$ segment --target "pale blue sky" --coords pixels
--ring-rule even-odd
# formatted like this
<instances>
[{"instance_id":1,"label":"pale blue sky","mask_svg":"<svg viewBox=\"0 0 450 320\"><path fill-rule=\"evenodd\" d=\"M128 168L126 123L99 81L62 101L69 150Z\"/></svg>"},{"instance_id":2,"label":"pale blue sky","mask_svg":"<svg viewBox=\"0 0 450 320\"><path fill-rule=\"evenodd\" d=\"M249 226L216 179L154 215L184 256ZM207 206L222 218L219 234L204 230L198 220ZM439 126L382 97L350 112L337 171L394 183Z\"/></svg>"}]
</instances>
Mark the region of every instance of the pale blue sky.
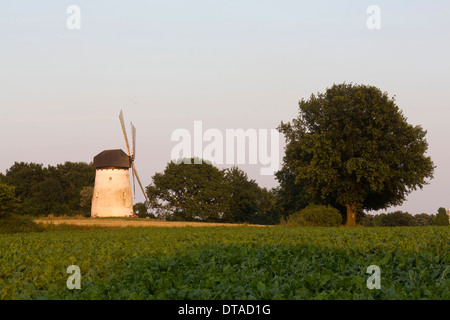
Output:
<instances>
[{"instance_id":1,"label":"pale blue sky","mask_svg":"<svg viewBox=\"0 0 450 320\"><path fill-rule=\"evenodd\" d=\"M281 121L289 121L298 114L298 101L335 83L350 82L374 85L396 97L397 103L412 124L420 124L428 131L429 153L437 166L434 180L421 191L413 192L400 209L415 213L435 213L440 205L450 209L450 153L448 149L450 111L447 93L450 86L450 1L267 1L262 0L180 1L70 1L1 1L0 9L0 171L4 172L16 161L35 162L54 165L67 161L89 161L103 149L120 148L125 149L117 113L123 109L126 122L133 121L137 129L137 168L144 185L149 185L153 173L163 171L175 143L170 141L171 132L179 127L193 130L193 120L203 120L203 128L243 128L268 129L277 127ZM72 4L81 8L81 30L70 30L66 28L67 8ZM368 5L378 5L381 10L381 30L367 30ZM273 178L259 175L260 166L242 166L262 186L271 187L277 185Z\"/></svg>"}]
</instances>

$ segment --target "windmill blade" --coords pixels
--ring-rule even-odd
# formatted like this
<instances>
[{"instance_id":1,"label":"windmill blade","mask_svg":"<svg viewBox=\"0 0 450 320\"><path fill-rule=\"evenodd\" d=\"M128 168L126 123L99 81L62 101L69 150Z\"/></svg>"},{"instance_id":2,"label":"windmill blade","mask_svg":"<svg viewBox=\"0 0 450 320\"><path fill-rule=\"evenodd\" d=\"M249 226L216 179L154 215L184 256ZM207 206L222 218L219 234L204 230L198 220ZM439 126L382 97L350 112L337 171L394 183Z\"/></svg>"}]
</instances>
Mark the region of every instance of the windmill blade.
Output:
<instances>
[{"instance_id":1,"label":"windmill blade","mask_svg":"<svg viewBox=\"0 0 450 320\"><path fill-rule=\"evenodd\" d=\"M132 167L133 184L133 188L134 200L135 198L135 192L136 194L135 189L135 175L134 164Z\"/></svg>"},{"instance_id":2,"label":"windmill blade","mask_svg":"<svg viewBox=\"0 0 450 320\"><path fill-rule=\"evenodd\" d=\"M121 124L123 133L126 145L127 151L128 151L128 155L131 156L130 151L129 145L128 141L125 127L124 122L123 113L121 109L119 116L119 117Z\"/></svg>"},{"instance_id":3,"label":"windmill blade","mask_svg":"<svg viewBox=\"0 0 450 320\"><path fill-rule=\"evenodd\" d=\"M135 175L137 179L141 189L143 193L146 200L147 203L148 201L148 199L143 187L139 178L138 174L134 165L134 163L132 163L133 174Z\"/></svg>"},{"instance_id":4,"label":"windmill blade","mask_svg":"<svg viewBox=\"0 0 450 320\"><path fill-rule=\"evenodd\" d=\"M132 122L131 124L131 136L132 140L131 141L131 156L133 162L135 158L136 144L136 129L133 124Z\"/></svg>"}]
</instances>

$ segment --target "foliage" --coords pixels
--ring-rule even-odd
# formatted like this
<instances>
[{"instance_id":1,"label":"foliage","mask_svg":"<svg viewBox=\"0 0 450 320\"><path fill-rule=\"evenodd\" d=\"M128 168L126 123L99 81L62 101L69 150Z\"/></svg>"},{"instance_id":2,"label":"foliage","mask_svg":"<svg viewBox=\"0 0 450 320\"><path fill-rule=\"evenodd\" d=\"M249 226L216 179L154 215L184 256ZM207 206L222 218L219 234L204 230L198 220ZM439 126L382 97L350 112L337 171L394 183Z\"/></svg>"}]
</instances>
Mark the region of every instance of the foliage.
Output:
<instances>
[{"instance_id":1,"label":"foliage","mask_svg":"<svg viewBox=\"0 0 450 320\"><path fill-rule=\"evenodd\" d=\"M0 299L219 299L226 300L249 299L361 299L398 300L439 299L450 300L450 227L386 228L286 228L273 226L268 227L184 228L138 228L107 230L96 230L0 235ZM78 265L81 271L81 290L70 290L66 288L67 268L71 265ZM381 268L381 290L369 290L365 284L369 276L366 271L371 264Z\"/></svg>"},{"instance_id":2,"label":"foliage","mask_svg":"<svg viewBox=\"0 0 450 320\"><path fill-rule=\"evenodd\" d=\"M228 185L223 184L223 173L217 168L206 162L202 162L198 164L187 164L184 161L176 165L173 161L168 163L163 173L156 173L152 178L154 183L146 188L150 207L156 209L159 216L165 218L173 217L177 220L194 221L192 220L213 221L218 221L229 210L229 203L226 198L229 193ZM192 163L198 162L192 158Z\"/></svg>"},{"instance_id":3,"label":"foliage","mask_svg":"<svg viewBox=\"0 0 450 320\"><path fill-rule=\"evenodd\" d=\"M275 173L275 176L279 183L279 186L275 188L274 193L274 197L276 201L277 207L279 211L281 216L285 219L291 214L299 211L304 208L308 205L307 197L304 192L301 184L295 182L295 175L288 167L284 167Z\"/></svg>"},{"instance_id":4,"label":"foliage","mask_svg":"<svg viewBox=\"0 0 450 320\"><path fill-rule=\"evenodd\" d=\"M15 192L15 187L9 186L5 184L0 184L0 218L3 216L14 213L20 208L20 199L16 197Z\"/></svg>"},{"instance_id":5,"label":"foliage","mask_svg":"<svg viewBox=\"0 0 450 320\"><path fill-rule=\"evenodd\" d=\"M432 225L432 220L433 222L434 215L430 215L425 213L420 213L422 214L418 214L414 215L415 225L418 226L428 226Z\"/></svg>"},{"instance_id":6,"label":"foliage","mask_svg":"<svg viewBox=\"0 0 450 320\"><path fill-rule=\"evenodd\" d=\"M254 180L250 180L245 172L236 167L220 170L209 163L201 160L190 159L191 161L180 161L178 165L169 161L163 173L156 173L152 178L154 183L146 187L149 200L149 207L154 210L158 216L170 220L194 221L192 220L209 221L263 223L277 223L277 215L273 208L273 201L271 192L258 186Z\"/></svg>"},{"instance_id":7,"label":"foliage","mask_svg":"<svg viewBox=\"0 0 450 320\"><path fill-rule=\"evenodd\" d=\"M42 164L18 162L16 162L7 170L5 175L0 176L1 182L13 186L15 186L17 194L20 198L25 199L31 198L32 194L32 190L33 186L41 182L45 179L45 170Z\"/></svg>"},{"instance_id":8,"label":"foliage","mask_svg":"<svg viewBox=\"0 0 450 320\"><path fill-rule=\"evenodd\" d=\"M277 209L276 203L276 199L274 197L274 191L266 188L260 188L259 198L257 202L258 204L258 210L252 221L250 219L249 223L264 225L275 225L279 223L281 218L280 214Z\"/></svg>"},{"instance_id":9,"label":"foliage","mask_svg":"<svg viewBox=\"0 0 450 320\"><path fill-rule=\"evenodd\" d=\"M249 180L247 174L243 171L236 167L232 167L231 169L226 169L224 173L224 181L229 187L229 193L228 195L230 202L229 208L222 218L223 221L236 222L250 222L258 210L258 205L257 201L259 197L260 189L256 182L253 180Z\"/></svg>"},{"instance_id":10,"label":"foliage","mask_svg":"<svg viewBox=\"0 0 450 320\"><path fill-rule=\"evenodd\" d=\"M389 213L382 213L377 215L371 216L369 214L363 224L366 226L385 227L411 226L418 226L417 220L415 217L407 212L396 211Z\"/></svg>"},{"instance_id":11,"label":"foliage","mask_svg":"<svg viewBox=\"0 0 450 320\"><path fill-rule=\"evenodd\" d=\"M432 222L433 225L442 226L447 226L450 224L449 221L450 217L448 216L445 208L441 207L438 210L438 212L434 218Z\"/></svg>"},{"instance_id":12,"label":"foliage","mask_svg":"<svg viewBox=\"0 0 450 320\"><path fill-rule=\"evenodd\" d=\"M286 223L287 226L294 226L317 227L334 227L339 226L342 222L342 217L338 210L330 206L327 206L310 204L307 207L296 213L292 214L287 218Z\"/></svg>"},{"instance_id":13,"label":"foliage","mask_svg":"<svg viewBox=\"0 0 450 320\"><path fill-rule=\"evenodd\" d=\"M93 195L94 191L94 187L92 186L86 186L88 187L83 187L80 192L80 207L86 212L85 216L90 216L90 212L92 204Z\"/></svg>"},{"instance_id":14,"label":"foliage","mask_svg":"<svg viewBox=\"0 0 450 320\"><path fill-rule=\"evenodd\" d=\"M289 169L295 176L295 183L300 184L311 202L315 202L319 197L324 204L339 204L347 208L347 225L355 225L356 213L361 210L375 210L401 204L410 192L427 184L427 178L433 178L434 165L430 158L425 155L428 145L425 139L426 131L419 126L414 126L407 123L406 118L393 100L374 86L344 84L329 87L325 93L312 94L309 100L302 99L299 103L299 116L290 123L281 123L279 129L285 136L287 144L283 167Z\"/></svg>"},{"instance_id":15,"label":"foliage","mask_svg":"<svg viewBox=\"0 0 450 320\"><path fill-rule=\"evenodd\" d=\"M242 170L235 166L224 170L224 183L228 185L229 191L228 197L229 203L229 209L224 215L221 220L225 222L245 222L255 224L267 224L276 223L276 217L272 208L272 196L271 192L264 188L259 187L255 180L249 180L248 175Z\"/></svg>"},{"instance_id":16,"label":"foliage","mask_svg":"<svg viewBox=\"0 0 450 320\"><path fill-rule=\"evenodd\" d=\"M52 214L57 215L73 215L82 213L88 215L90 211L90 207L81 205L81 192L84 187L93 187L95 178L95 168L90 164L80 162L76 163L72 162L45 167L41 164L20 162L15 162L6 172L6 174L0 176L0 183L4 183L15 187L17 196L23 200L22 209L24 213L36 216Z\"/></svg>"},{"instance_id":17,"label":"foliage","mask_svg":"<svg viewBox=\"0 0 450 320\"><path fill-rule=\"evenodd\" d=\"M138 218L156 218L153 214L148 212L148 208L147 204L142 202L139 202L133 205L133 210L134 214L136 214Z\"/></svg>"},{"instance_id":18,"label":"foliage","mask_svg":"<svg viewBox=\"0 0 450 320\"><path fill-rule=\"evenodd\" d=\"M41 232L45 229L34 222L32 217L20 215L12 214L13 215L8 215L0 218L0 234L7 233L18 233L37 232Z\"/></svg>"}]
</instances>

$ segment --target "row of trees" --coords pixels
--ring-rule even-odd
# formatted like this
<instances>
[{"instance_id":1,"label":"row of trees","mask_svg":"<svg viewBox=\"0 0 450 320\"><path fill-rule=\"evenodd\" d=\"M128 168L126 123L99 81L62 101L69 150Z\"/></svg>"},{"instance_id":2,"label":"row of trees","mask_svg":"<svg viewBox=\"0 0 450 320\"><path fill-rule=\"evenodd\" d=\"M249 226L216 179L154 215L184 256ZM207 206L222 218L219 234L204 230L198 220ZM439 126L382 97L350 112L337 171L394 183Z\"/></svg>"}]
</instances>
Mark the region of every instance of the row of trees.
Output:
<instances>
[{"instance_id":1,"label":"row of trees","mask_svg":"<svg viewBox=\"0 0 450 320\"><path fill-rule=\"evenodd\" d=\"M80 162L67 162L53 166L44 167L42 164L17 162L7 170L5 174L0 174L0 184L3 184L3 188L4 192L10 194L14 191L15 203L14 208L10 208L10 212L32 215L36 216L52 214L57 215L74 215L79 214L90 215L90 202L82 198L84 188L93 187L95 178L95 169L92 164ZM88 195L84 191L85 197L92 197L92 194Z\"/></svg>"},{"instance_id":2,"label":"row of trees","mask_svg":"<svg viewBox=\"0 0 450 320\"><path fill-rule=\"evenodd\" d=\"M345 207L340 210L319 206L311 207L299 189L299 185L294 183L292 177L280 179L283 183L278 187L271 190L260 188L254 180L250 180L245 172L236 167L221 170L206 162L198 165L175 164L170 161L162 173L158 173L153 176L153 183L146 188L150 202L146 204L142 203L135 204L134 211L140 217L164 218L168 220L237 222L241 223L274 224L284 221L293 225L301 221L301 225L317 225L324 226L340 224L345 218ZM91 164L66 162L62 165L45 167L32 163L15 163L4 175L0 173L0 214L8 213L21 213L33 215L54 214L62 214L66 215L81 214L89 216L95 172ZM414 215L400 211L375 215L359 215L358 223L365 226L412 226L449 225L449 219L444 207L440 207L437 214L423 214ZM341 214L340 220L326 212L334 209ZM315 208L306 216L305 207ZM277 172L277 178L285 173L285 169ZM12 186L4 183L9 182Z\"/></svg>"},{"instance_id":3,"label":"row of trees","mask_svg":"<svg viewBox=\"0 0 450 320\"><path fill-rule=\"evenodd\" d=\"M413 215L407 212L397 211L390 213L384 213L376 215L367 215L362 221L362 225L372 227L383 227L406 226L432 226L430 225L444 226L449 225L449 218L445 208L442 207L438 209L437 214L428 214L424 213Z\"/></svg>"},{"instance_id":4,"label":"row of trees","mask_svg":"<svg viewBox=\"0 0 450 320\"><path fill-rule=\"evenodd\" d=\"M367 215L361 219L360 224L367 227L389 227L412 226L446 226L450 224L448 215L444 207L438 209L438 214L429 214L423 213L415 215L412 215L407 212L399 211L388 213L383 213L375 215ZM323 227L332 226L337 226L341 225L342 217L337 209L330 206L316 205L309 205L304 209L290 215L283 222L283 224L289 226L319 226Z\"/></svg>"},{"instance_id":5,"label":"row of trees","mask_svg":"<svg viewBox=\"0 0 450 320\"><path fill-rule=\"evenodd\" d=\"M149 199L149 206L153 211L153 215L170 220L177 220L190 221L199 220L203 221L242 222L265 224L273 224L278 222L278 215L273 209L272 193L264 188L259 187L255 181L249 179L246 173L237 167L221 170L207 162L203 161L199 164L191 165L182 161L179 165L169 161L164 172L155 174L152 178L154 183L145 188Z\"/></svg>"}]
</instances>

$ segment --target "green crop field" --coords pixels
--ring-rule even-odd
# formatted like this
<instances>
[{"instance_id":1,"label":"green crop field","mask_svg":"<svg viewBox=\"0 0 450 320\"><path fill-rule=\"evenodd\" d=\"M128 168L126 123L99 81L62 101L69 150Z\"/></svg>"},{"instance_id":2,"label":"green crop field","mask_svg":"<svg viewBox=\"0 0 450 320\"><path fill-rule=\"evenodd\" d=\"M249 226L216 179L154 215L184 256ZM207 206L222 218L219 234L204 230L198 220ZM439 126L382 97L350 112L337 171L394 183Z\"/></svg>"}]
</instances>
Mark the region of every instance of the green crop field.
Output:
<instances>
[{"instance_id":1,"label":"green crop field","mask_svg":"<svg viewBox=\"0 0 450 320\"><path fill-rule=\"evenodd\" d=\"M218 227L179 228L134 228L107 230L90 230L0 235L0 299L6 299L446 299L450 299L450 227L356 228ZM81 270L81 288L70 290L66 285L68 277L67 268L76 264ZM380 289L368 289L367 282L371 274L365 273L371 264L380 267Z\"/></svg>"}]
</instances>

